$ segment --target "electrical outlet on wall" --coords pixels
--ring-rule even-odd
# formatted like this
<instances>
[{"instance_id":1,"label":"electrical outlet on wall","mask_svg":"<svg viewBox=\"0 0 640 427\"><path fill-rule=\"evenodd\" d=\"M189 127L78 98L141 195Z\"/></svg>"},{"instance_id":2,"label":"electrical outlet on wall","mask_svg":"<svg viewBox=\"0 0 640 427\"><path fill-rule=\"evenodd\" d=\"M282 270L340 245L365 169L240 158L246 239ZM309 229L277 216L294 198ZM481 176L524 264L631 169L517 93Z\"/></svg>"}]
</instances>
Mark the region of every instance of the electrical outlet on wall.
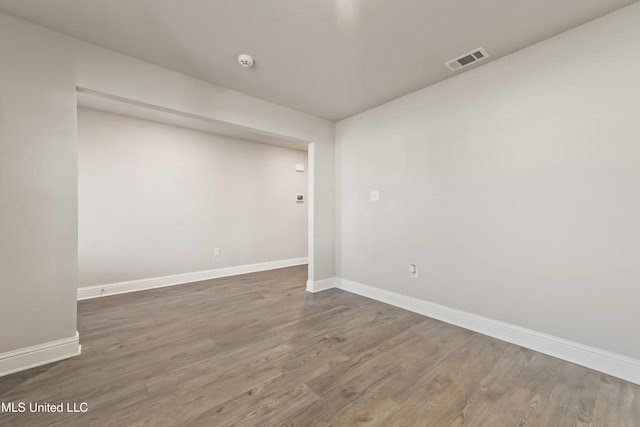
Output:
<instances>
[{"instance_id":1,"label":"electrical outlet on wall","mask_svg":"<svg viewBox=\"0 0 640 427\"><path fill-rule=\"evenodd\" d=\"M214 248L214 254L213 252L214 257L219 257L220 255L220 248Z\"/></svg>"}]
</instances>

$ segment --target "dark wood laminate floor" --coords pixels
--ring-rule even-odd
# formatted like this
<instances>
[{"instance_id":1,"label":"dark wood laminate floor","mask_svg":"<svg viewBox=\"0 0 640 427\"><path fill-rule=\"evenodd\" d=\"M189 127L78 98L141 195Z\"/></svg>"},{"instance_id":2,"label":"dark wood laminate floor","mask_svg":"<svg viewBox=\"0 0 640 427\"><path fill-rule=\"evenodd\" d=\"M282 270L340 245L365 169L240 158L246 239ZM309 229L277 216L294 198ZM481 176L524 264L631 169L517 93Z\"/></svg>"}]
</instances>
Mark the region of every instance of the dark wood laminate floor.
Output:
<instances>
[{"instance_id":1,"label":"dark wood laminate floor","mask_svg":"<svg viewBox=\"0 0 640 427\"><path fill-rule=\"evenodd\" d=\"M640 426L640 386L541 354L339 290L312 295L305 293L306 266L278 270L79 302L79 328L83 352L81 356L0 379L0 401L88 402L89 412L82 414L0 414L1 426L182 426L467 426L588 426L621 427Z\"/></svg>"}]
</instances>

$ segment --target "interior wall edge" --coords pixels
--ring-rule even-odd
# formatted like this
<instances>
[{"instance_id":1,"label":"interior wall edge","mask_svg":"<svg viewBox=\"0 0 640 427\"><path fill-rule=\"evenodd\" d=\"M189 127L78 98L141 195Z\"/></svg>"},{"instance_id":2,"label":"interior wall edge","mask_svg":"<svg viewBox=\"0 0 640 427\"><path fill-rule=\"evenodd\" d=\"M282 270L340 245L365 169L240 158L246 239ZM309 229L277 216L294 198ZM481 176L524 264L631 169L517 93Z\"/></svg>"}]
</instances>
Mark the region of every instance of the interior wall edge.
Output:
<instances>
[{"instance_id":1,"label":"interior wall edge","mask_svg":"<svg viewBox=\"0 0 640 427\"><path fill-rule=\"evenodd\" d=\"M75 336L52 341L7 352L0 354L0 377L8 375L65 359L76 356L81 355L81 346L79 342L79 334L76 330Z\"/></svg>"},{"instance_id":2,"label":"interior wall edge","mask_svg":"<svg viewBox=\"0 0 640 427\"><path fill-rule=\"evenodd\" d=\"M119 282L115 283L91 286L78 288L77 293L77 299L82 300L139 291L191 283L201 281L244 274L308 264L308 257L300 257L291 259L281 260L223 268L158 277Z\"/></svg>"},{"instance_id":3,"label":"interior wall edge","mask_svg":"<svg viewBox=\"0 0 640 427\"><path fill-rule=\"evenodd\" d=\"M311 280L307 280L306 291L310 293L316 293L324 291L330 289L338 287L338 279L335 277L325 279L313 281Z\"/></svg>"},{"instance_id":4,"label":"interior wall edge","mask_svg":"<svg viewBox=\"0 0 640 427\"><path fill-rule=\"evenodd\" d=\"M640 385L640 360L551 335L459 310L416 298L377 288L371 286L341 278L335 278L335 287L339 289L407 310L504 341L573 363Z\"/></svg>"}]
</instances>

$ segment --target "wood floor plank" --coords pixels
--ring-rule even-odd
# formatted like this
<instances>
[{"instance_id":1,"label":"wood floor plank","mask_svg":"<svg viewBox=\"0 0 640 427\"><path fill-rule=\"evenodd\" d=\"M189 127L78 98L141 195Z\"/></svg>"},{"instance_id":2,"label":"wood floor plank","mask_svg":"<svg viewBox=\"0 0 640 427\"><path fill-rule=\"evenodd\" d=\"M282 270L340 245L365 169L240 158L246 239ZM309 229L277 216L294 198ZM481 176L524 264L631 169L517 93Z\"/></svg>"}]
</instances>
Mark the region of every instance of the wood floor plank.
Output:
<instances>
[{"instance_id":1,"label":"wood floor plank","mask_svg":"<svg viewBox=\"0 0 640 427\"><path fill-rule=\"evenodd\" d=\"M409 427L417 426L640 427L640 386L507 343L333 288L318 294L305 293L306 265L78 302L78 324L83 350L82 356L0 378L0 402L87 402L90 410L85 414L0 413L0 426L226 426L344 427L349 426Z\"/></svg>"}]
</instances>

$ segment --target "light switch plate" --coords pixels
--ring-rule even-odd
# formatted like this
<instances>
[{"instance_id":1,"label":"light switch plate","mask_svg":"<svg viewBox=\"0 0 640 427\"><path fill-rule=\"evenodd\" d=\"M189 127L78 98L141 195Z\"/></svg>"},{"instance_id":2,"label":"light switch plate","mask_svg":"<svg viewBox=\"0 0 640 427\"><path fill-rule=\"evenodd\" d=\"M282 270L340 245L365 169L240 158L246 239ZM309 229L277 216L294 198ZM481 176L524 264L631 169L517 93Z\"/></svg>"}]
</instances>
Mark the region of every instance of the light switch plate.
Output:
<instances>
[{"instance_id":1,"label":"light switch plate","mask_svg":"<svg viewBox=\"0 0 640 427\"><path fill-rule=\"evenodd\" d=\"M371 191L370 194L370 201L379 201L379 191Z\"/></svg>"}]
</instances>

